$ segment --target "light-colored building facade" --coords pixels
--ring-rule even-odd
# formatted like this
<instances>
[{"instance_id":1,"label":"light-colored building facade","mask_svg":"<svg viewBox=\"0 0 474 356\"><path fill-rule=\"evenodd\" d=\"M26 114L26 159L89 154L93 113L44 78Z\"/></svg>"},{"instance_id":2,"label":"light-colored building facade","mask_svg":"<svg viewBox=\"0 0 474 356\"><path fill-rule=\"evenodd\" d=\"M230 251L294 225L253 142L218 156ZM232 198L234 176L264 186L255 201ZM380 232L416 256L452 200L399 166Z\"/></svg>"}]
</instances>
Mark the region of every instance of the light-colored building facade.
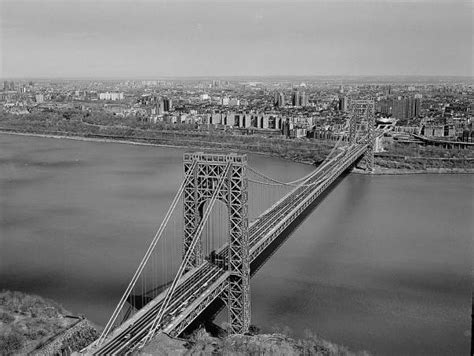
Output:
<instances>
[{"instance_id":1,"label":"light-colored building facade","mask_svg":"<svg viewBox=\"0 0 474 356\"><path fill-rule=\"evenodd\" d=\"M110 101L123 100L124 98L124 93L122 92L106 92L104 93L99 93L99 100L112 100Z\"/></svg>"}]
</instances>

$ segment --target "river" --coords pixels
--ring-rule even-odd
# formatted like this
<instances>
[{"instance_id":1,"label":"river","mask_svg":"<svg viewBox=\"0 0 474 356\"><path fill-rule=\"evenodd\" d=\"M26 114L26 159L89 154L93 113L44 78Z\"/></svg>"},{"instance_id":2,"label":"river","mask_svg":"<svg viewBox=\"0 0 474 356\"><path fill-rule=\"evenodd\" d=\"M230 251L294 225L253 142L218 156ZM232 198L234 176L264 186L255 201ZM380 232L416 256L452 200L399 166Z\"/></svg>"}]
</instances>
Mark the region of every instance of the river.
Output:
<instances>
[{"instance_id":1,"label":"river","mask_svg":"<svg viewBox=\"0 0 474 356\"><path fill-rule=\"evenodd\" d=\"M308 217L251 281L252 322L266 331L287 329L295 337L304 336L308 330L353 350L365 350L378 355L468 355L470 334L473 210L473 175L368 176L352 174L345 178ZM0 289L19 290L55 299L73 312L84 314L98 324L105 324L166 211L182 176L182 149L6 135L0 135ZM250 155L249 164L277 178L290 180L308 173L312 167L258 155Z\"/></svg>"}]
</instances>

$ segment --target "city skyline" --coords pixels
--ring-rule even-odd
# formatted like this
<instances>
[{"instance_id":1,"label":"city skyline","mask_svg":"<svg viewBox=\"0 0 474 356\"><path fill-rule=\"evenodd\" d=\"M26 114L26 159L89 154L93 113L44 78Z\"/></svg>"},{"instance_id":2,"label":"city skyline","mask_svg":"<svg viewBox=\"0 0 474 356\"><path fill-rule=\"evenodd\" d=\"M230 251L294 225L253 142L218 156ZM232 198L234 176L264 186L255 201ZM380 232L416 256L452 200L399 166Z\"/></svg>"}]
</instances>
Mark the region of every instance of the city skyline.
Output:
<instances>
[{"instance_id":1,"label":"city skyline","mask_svg":"<svg viewBox=\"0 0 474 356\"><path fill-rule=\"evenodd\" d=\"M187 77L326 76L472 76L472 5L470 1L406 2L394 1L370 2L338 1L334 2L280 1L237 2L181 1L127 1L115 2L104 0L94 2L38 1L27 0L19 1L0 0L1 11L0 60L0 78L111 78Z\"/></svg>"}]
</instances>

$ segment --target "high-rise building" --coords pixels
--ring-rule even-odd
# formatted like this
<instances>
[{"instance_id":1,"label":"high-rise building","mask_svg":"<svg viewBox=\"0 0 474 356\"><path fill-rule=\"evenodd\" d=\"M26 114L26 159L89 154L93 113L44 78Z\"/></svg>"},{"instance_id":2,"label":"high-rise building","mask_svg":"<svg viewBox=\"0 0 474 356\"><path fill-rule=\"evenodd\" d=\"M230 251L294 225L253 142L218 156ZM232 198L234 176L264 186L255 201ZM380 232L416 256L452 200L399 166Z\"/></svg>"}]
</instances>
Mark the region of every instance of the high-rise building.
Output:
<instances>
[{"instance_id":1,"label":"high-rise building","mask_svg":"<svg viewBox=\"0 0 474 356\"><path fill-rule=\"evenodd\" d=\"M37 94L36 93L35 98L36 103L43 103L44 101L44 96L41 94Z\"/></svg>"},{"instance_id":2,"label":"high-rise building","mask_svg":"<svg viewBox=\"0 0 474 356\"><path fill-rule=\"evenodd\" d=\"M158 101L156 109L156 114L159 115L163 115L164 111L165 111L164 108L164 99L163 101L162 99Z\"/></svg>"},{"instance_id":3,"label":"high-rise building","mask_svg":"<svg viewBox=\"0 0 474 356\"><path fill-rule=\"evenodd\" d=\"M305 91L301 92L299 99L299 106L304 107L308 105L308 98L305 92L303 92Z\"/></svg>"},{"instance_id":4,"label":"high-rise building","mask_svg":"<svg viewBox=\"0 0 474 356\"><path fill-rule=\"evenodd\" d=\"M164 98L163 101L163 108L164 112L168 112L171 111L172 107L172 99L166 98Z\"/></svg>"},{"instance_id":5,"label":"high-rise building","mask_svg":"<svg viewBox=\"0 0 474 356\"><path fill-rule=\"evenodd\" d=\"M421 111L421 98L416 95L415 96L405 97L399 97L382 100L378 103L377 107L377 111L387 115L391 115L395 118L400 119L411 119L420 115Z\"/></svg>"},{"instance_id":6,"label":"high-rise building","mask_svg":"<svg viewBox=\"0 0 474 356\"><path fill-rule=\"evenodd\" d=\"M349 110L349 101L347 96L339 97L338 110L344 112L348 112Z\"/></svg>"},{"instance_id":7,"label":"high-rise building","mask_svg":"<svg viewBox=\"0 0 474 356\"><path fill-rule=\"evenodd\" d=\"M285 97L283 92L277 92L279 93L275 93L275 103L274 101L275 106L280 107L284 107L285 105Z\"/></svg>"},{"instance_id":8,"label":"high-rise building","mask_svg":"<svg viewBox=\"0 0 474 356\"><path fill-rule=\"evenodd\" d=\"M299 91L295 91L293 94L292 99L292 105L295 106L299 106L300 102L300 95Z\"/></svg>"}]
</instances>

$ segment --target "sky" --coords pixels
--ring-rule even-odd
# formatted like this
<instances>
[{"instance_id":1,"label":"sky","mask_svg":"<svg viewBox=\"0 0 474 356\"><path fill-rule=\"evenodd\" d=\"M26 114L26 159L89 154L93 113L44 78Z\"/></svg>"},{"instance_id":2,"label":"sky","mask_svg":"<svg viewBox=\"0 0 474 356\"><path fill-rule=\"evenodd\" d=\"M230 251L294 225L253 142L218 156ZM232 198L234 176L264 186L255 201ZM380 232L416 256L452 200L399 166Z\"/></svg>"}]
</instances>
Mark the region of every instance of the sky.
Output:
<instances>
[{"instance_id":1,"label":"sky","mask_svg":"<svg viewBox=\"0 0 474 356\"><path fill-rule=\"evenodd\" d=\"M474 6L472 0L377 0L316 1L228 0L208 1L200 0L0 0L0 78L147 78L203 76L365 75L406 75L473 76L473 22Z\"/></svg>"}]
</instances>

